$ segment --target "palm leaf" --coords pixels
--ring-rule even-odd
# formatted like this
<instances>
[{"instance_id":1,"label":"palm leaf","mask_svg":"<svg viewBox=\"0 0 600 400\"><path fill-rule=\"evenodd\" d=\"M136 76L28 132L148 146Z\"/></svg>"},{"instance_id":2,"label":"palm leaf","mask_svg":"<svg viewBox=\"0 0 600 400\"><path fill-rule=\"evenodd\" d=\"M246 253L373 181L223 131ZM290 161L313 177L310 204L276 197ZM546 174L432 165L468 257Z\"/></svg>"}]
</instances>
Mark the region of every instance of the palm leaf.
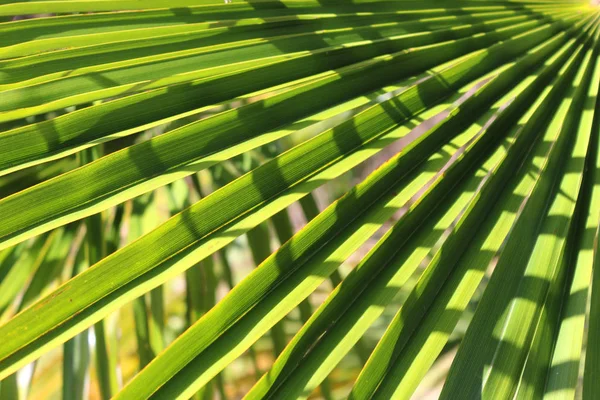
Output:
<instances>
[{"instance_id":1,"label":"palm leaf","mask_svg":"<svg viewBox=\"0 0 600 400\"><path fill-rule=\"evenodd\" d=\"M594 398L598 384L598 302L599 162L600 10L586 1L263 0L259 1L34 1L0 1L0 381L0 392L14 398L26 394L16 374L29 363L47 358L63 343L63 397L85 398L87 380L92 376L102 398L208 398L227 395L227 371L249 351L256 371L263 369L263 338L270 333L268 370L246 392L247 398L304 398L318 393L325 398L410 398L441 366L444 385L440 397ZM119 383L114 320L130 309L137 368ZM364 167L367 161L389 159L319 212L314 195ZM170 324L171 283L185 276L186 322L179 330ZM243 234L256 268L239 281L229 260ZM342 390L336 387L336 374L351 355L361 366ZM320 305L312 298L330 280L334 287ZM88 337L94 339L96 367L89 371ZM299 203L309 221L301 229L294 225ZM375 342L366 340L370 328L381 322L384 326ZM450 369L442 364L454 343L459 345ZM354 255L360 256L350 272L340 273ZM280 247L272 251L271 225Z\"/></svg>"}]
</instances>

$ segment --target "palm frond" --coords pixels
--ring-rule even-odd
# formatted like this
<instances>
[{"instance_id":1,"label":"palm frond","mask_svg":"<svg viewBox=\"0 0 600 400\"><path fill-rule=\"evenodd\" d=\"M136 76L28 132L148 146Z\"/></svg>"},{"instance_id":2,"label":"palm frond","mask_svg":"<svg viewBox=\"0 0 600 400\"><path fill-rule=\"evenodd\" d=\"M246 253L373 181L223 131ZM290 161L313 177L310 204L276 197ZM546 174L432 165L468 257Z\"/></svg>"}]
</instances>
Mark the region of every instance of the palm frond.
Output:
<instances>
[{"instance_id":1,"label":"palm frond","mask_svg":"<svg viewBox=\"0 0 600 400\"><path fill-rule=\"evenodd\" d=\"M249 351L257 377L246 398L411 398L440 364L443 385L432 390L442 398L594 398L599 384L599 312L600 124L600 9L586 1L376 0L143 1L26 0L0 3L0 396L26 397L19 370L63 346L63 398L85 398L91 376L101 398L226 398L227 368ZM314 195L383 157L386 162L345 187L344 193L320 211ZM129 309L137 373L127 373L118 338L126 328L113 313ZM172 281L184 277L183 326L169 323ZM335 387L335 373L350 353L361 365L342 390ZM242 243L252 271L239 279L228 257ZM370 328L384 321L376 341L365 343ZM334 289L316 303L313 296L330 283ZM270 337L270 356L264 356L260 340ZM308 223L300 227L295 219L301 208ZM340 272L358 255L349 272Z\"/></svg>"}]
</instances>

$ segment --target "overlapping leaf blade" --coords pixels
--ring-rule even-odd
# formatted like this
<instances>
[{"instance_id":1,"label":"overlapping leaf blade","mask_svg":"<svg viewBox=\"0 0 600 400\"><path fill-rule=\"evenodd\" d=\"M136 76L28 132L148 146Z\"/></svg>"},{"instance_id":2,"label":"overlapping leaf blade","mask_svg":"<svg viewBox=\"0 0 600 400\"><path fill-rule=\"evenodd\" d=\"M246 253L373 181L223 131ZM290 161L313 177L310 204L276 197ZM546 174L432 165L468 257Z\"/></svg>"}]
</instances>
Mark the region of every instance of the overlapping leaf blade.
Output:
<instances>
[{"instance_id":1,"label":"overlapping leaf blade","mask_svg":"<svg viewBox=\"0 0 600 400\"><path fill-rule=\"evenodd\" d=\"M211 1L39 1L0 1L0 16L17 18L0 24L0 189L0 308L6 320L0 327L0 377L8 382L1 390L12 391L16 370L64 342L75 337L122 306L189 269L188 283L201 278L202 261L250 230L254 252L264 259L270 249L251 230L273 216L282 245L216 305L196 306L198 320L153 361L156 351L144 355L145 368L115 396L119 398L187 398L197 392L269 330L275 331L277 361L249 393L248 398L303 398L319 386L401 289L409 291L413 276L421 276L359 375L350 398L409 398L438 356L487 273L492 274L441 395L450 399L468 393L492 397L574 396L581 388L579 371L584 365L583 394L592 399L597 385L598 234L597 178L598 170L598 11L582 1L328 1L294 0L223 3ZM22 311L57 277L56 260L64 260L79 220L102 221L96 214L155 189L275 141L306 135L310 138L259 165L109 256L91 257L97 263ZM280 218L283 209L398 141L403 144L399 153L293 235ZM309 319L304 301L343 262L394 216L395 224ZM304 326L288 345L280 321L300 304ZM85 368L75 367L74 341L66 344L65 378L81 386ZM77 169L71 156L102 145L117 150ZM172 123L168 132L133 145L138 133ZM38 18L17 20L29 13ZM103 237L101 226L91 230Z\"/></svg>"}]
</instances>

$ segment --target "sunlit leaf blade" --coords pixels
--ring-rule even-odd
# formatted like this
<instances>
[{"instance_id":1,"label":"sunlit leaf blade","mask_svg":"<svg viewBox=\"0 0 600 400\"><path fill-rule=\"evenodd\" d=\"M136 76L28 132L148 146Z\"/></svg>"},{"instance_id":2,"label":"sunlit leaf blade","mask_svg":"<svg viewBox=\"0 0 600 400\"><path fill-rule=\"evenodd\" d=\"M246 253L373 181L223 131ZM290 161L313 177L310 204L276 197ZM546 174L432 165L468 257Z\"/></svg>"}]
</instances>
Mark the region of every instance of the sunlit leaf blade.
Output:
<instances>
[{"instance_id":1,"label":"sunlit leaf blade","mask_svg":"<svg viewBox=\"0 0 600 400\"><path fill-rule=\"evenodd\" d=\"M189 246L205 235L243 213L263 203L292 185L305 181L313 174L337 159L340 155L353 153L361 147L382 135L397 122L435 102L447 91L494 65L505 51L504 57L510 56L550 35L553 31L548 27L516 38L499 46L494 53L497 57L488 57L488 52L480 52L453 66L447 68L441 75L444 79L443 84L433 77L403 91L394 98L368 108L337 127L329 130L260 167L201 201L187 211L172 219L158 229L114 255L104 260L108 266L120 264L119 258L128 259L136 254L143 255L143 262L136 263L138 267L111 272L112 279L104 285L96 285L92 288L82 288L76 281L96 282L90 275L105 274L104 268L93 268L59 289L60 293L49 306L53 306L59 297L63 297L69 303L68 307L59 306L52 314L58 320L71 317L73 308L82 305L89 306L102 297L90 301L94 292L104 292L104 296L115 291L119 285L125 284L147 272L146 268L160 265L162 254L169 255L178 252L168 246L150 256L145 250L145 246L157 247L153 243L164 242L162 233L176 229L169 234L180 238L174 242L182 249L192 250ZM222 207L223 212L210 219L201 218L200 225L195 226L194 215L202 215L201 208L213 209L214 204L224 205L231 202L232 206ZM396 98L407 107L408 111L398 110L391 114L386 111L386 104L392 105ZM3 349L7 350L2 356L9 356L15 349L9 351L11 334L7 334ZM21 333L13 337L21 343L30 341ZM27 336L35 337L36 333L32 329L27 331ZM319 174L306 183L314 185ZM80 290L87 295L81 296L74 294ZM13 319L15 328L21 325ZM169 257L168 264L173 263L174 259ZM310 154L310 159L305 159L304 154ZM47 324L52 324L51 319L46 319ZM38 314L31 309L33 317ZM9 324L0 329L9 329ZM236 192L236 197L228 194ZM64 290L70 286L74 289ZM185 220L186 224L178 223ZM39 326L41 332L45 329Z\"/></svg>"},{"instance_id":2,"label":"sunlit leaf blade","mask_svg":"<svg viewBox=\"0 0 600 400\"><path fill-rule=\"evenodd\" d=\"M285 128L262 134L257 134L280 126L286 122L304 117L326 105L334 104L348 90L355 90L357 94L389 78L387 74L402 65L404 75L422 71L427 65L433 66L470 50L476 50L482 42L492 43L497 40L492 36L484 35L444 44L421 48L421 51L402 52L395 56L388 56L351 68L349 76L346 71L326 73L321 79L306 81L280 93L275 92L271 98L228 111L216 115L107 156L81 168L0 201L0 212L12 217L0 228L1 246L7 246L31 236L85 215L89 215L100 210L211 165L257 146L288 135L294 131ZM560 28L562 24L556 23L534 30L515 43L527 44ZM18 212L36 198L44 198L46 207ZM82 185L78 195L65 198L58 194L75 185ZM312 109L297 106L316 96L323 102L312 102ZM375 80L356 80L364 75L366 69L371 71ZM90 181L90 177L99 174L108 176L112 179ZM444 92L440 91L424 101L433 101L444 96ZM278 118L255 118L260 113ZM510 29L506 34L510 36L514 31ZM253 117L240 118L240 114ZM520 48L516 47L513 51L518 52Z\"/></svg>"},{"instance_id":3,"label":"sunlit leaf blade","mask_svg":"<svg viewBox=\"0 0 600 400\"><path fill-rule=\"evenodd\" d=\"M595 0L198 0L0 0L0 397L129 398L249 398L400 399L417 398L597 398L600 369L599 174L600 11Z\"/></svg>"},{"instance_id":4,"label":"sunlit leaf blade","mask_svg":"<svg viewBox=\"0 0 600 400\"><path fill-rule=\"evenodd\" d=\"M384 307L407 281L418 265L417 259L426 255L428 248L413 248L415 244L439 242L431 248L439 247L447 235L441 227L451 230L457 222L451 220L464 208L469 195L468 191L456 205L448 198L448 214L442 218L435 214L429 218L440 218L439 223L429 223L420 232L414 223L408 223L411 218L422 222L427 220L427 214L435 205L430 203L442 198L444 190L453 185L427 182L425 194L432 199L414 197L407 205L414 216L403 216L404 221L387 234L384 241L380 242L372 254L368 255L352 274L350 274L332 297L331 301L314 322L316 326L307 328L300 333L301 337L295 345L297 355L280 364L276 363L273 371L263 378L262 388L271 386L270 396L293 396L293 387L304 380L305 387L298 388L296 394L304 390L310 390L310 385L328 372L326 363L331 369L348 348L382 312ZM481 134L493 137L497 129L503 129L501 121L513 120L509 115L520 109L523 102L536 91L535 84L527 90L520 94L521 100L504 110L505 103L523 88L517 87L514 93L509 93L492 108L496 113L490 112L459 137L451 142L460 150L451 156L442 170L447 181L452 182L451 176L457 177L456 173L473 162L473 157L468 156L469 152L481 154ZM528 69L527 59L496 78L497 83L503 83L523 75L521 69ZM473 98L481 102L485 93L494 93L494 84L486 84ZM461 112L454 116L455 121L462 115L476 115L476 109L468 106L466 101ZM480 174L465 186L475 188L485 175ZM531 63L544 53L536 50L528 58ZM261 398L261 387L256 387L251 394ZM322 364L322 372L309 373L318 364ZM416 231L420 235L409 240L411 230ZM375 362L379 368L387 364L380 360ZM497 157L488 161L491 166L497 161ZM547 55L553 46L546 46ZM450 263L447 256L442 264ZM400 244L409 239L406 247ZM504 87L498 84L495 91ZM362 398L366 393L362 393L357 397ZM418 212L419 207L427 211ZM335 318L336 323L328 322ZM482 109L485 103L479 103ZM487 164L484 170L491 168ZM298 371L292 369L295 364ZM282 380L287 374L288 380ZM423 309L421 304L417 309ZM306 376L311 376L310 382Z\"/></svg>"},{"instance_id":5,"label":"sunlit leaf blade","mask_svg":"<svg viewBox=\"0 0 600 400\"><path fill-rule=\"evenodd\" d=\"M212 362L207 362L207 359L212 360L214 359L214 357L219 357L215 354L214 356L212 354L213 352L208 348L206 358L202 357L197 358L194 362L194 367L190 367L189 370L190 373L183 372L181 380L186 383L176 383L179 381L175 380L174 380L172 384L170 384L168 388L165 389L164 393L175 391L179 391L179 387L185 388L191 382L189 377L187 376L191 376L191 371L196 371L193 373L198 373L198 367L201 365L211 365L211 363ZM319 265L323 265L323 267L328 268L328 269L333 267L328 265L332 263L332 261L334 260L341 256L342 260L349 255L349 253L345 253L343 252L348 252L351 247L350 248L344 249L343 249L341 254L347 254L345 257L340 255L333 256L333 260L325 262L326 257L327 253L319 254L316 258L320 260L319 262L315 262L315 267ZM264 311L258 311L255 313L257 317L252 317L248 316L248 322L244 322L243 321L242 326L254 326L258 329L259 326L257 318ZM208 326L206 326L202 324L203 321L200 321L199 325L194 328L198 329L198 332L202 332L206 333L206 328L209 326L214 326L215 322L209 322L209 320L204 321L207 325ZM423 139L424 138L420 138L419 141L423 143L422 147L427 148L431 146L435 146L435 139L431 138L429 143L428 141ZM407 158L406 160L402 159L400 165L405 165L402 163L406 162L414 164L415 160L414 158ZM261 310L268 310L273 307L274 302L267 302L273 305L269 306L271 307L265 305L260 307ZM437 137L438 134L440 138L445 136L444 135L445 131L441 129L440 128L440 132L436 132L436 135L432 135L432 136ZM329 225L322 222L321 222L319 226L319 229L324 229ZM260 279L257 277L255 277L253 282L255 282L259 281L263 282L267 281L264 278ZM239 329L240 333L233 333L229 334L233 337L240 337L237 335L241 334L242 329ZM304 255L303 257L302 252L297 255L294 256L294 258L298 257L300 259L298 260L303 260ZM189 343L183 342L183 340L177 344L188 347ZM157 370L164 370L164 366L160 367L157 367L162 364L156 363L156 366ZM233 298L231 299L238 307L240 306L240 302L238 301L234 301ZM308 238L314 235L314 234L307 232L306 235L307 239ZM284 251L280 257L285 257L284 260L288 257ZM277 266L277 256L273 257L273 261ZM189 340L193 340L192 339L191 331L188 331ZM220 314L215 313L214 315L215 317L219 316L222 320L222 313ZM300 279L300 276L301 276L307 273L308 272L303 272L305 273L299 275L298 278L293 279L295 280ZM224 308L227 307L226 302L222 302L222 305ZM214 349L218 349L219 347L223 347L223 345L216 345ZM144 372L149 373L150 373L152 366L152 364L149 369ZM332 209L331 212L335 212L339 215L340 211L333 211L336 209ZM170 365L173 365L173 359L171 358L169 362ZM421 151L416 149L412 152L416 153L418 153ZM454 126L451 123L449 127L448 126L448 131L452 131L451 130L450 126ZM230 341L224 341L221 343L229 343L233 340L228 340ZM205 369L206 370L206 374L210 374L210 371ZM316 278L313 272L313 278L312 276L313 281ZM292 297L290 295L290 301L294 301ZM302 248L306 245L299 245L301 249ZM167 358L165 356L164 362L166 363ZM409 150L406 154L412 154ZM248 282L249 286L254 284L252 283ZM197 380L194 384L200 384ZM351 197L348 201L352 204L351 201ZM349 205L349 206L351 210L353 206ZM175 352L174 350L173 354L177 354L176 350ZM336 240L340 240L342 238L338 239L336 237ZM291 285L294 283L290 282L289 284ZM264 324L259 325L264 327ZM420 149L419 145L416 147ZM367 197L369 197L373 196L371 193L371 195ZM322 273L317 274L321 276ZM265 274L267 270L268 269L265 269ZM221 350L214 350L217 351L223 351ZM465 114L469 114L466 111ZM393 211L393 208L389 209ZM140 380L142 376L140 374ZM354 207L359 208L359 207L354 206ZM215 362L213 361L212 361L213 364ZM129 386L132 387L136 387L134 386ZM255 286L257 285L255 284L253 285ZM245 293L247 292L243 292L241 293ZM352 229L355 230L356 228ZM389 167L392 168L392 166ZM372 226L371 229L373 229ZM286 289L289 290L291 289ZM281 295L276 295L279 296ZM252 321L254 322L249 322Z\"/></svg>"},{"instance_id":6,"label":"sunlit leaf blade","mask_svg":"<svg viewBox=\"0 0 600 400\"><path fill-rule=\"evenodd\" d=\"M424 375L446 343L484 275L486 266L495 256L515 217L514 213L527 185L531 186L531 181L525 178L513 193L510 185L505 196L501 197L498 205L480 231L484 235L475 239L454 272L446 282L429 310L416 307L426 314L422 320L409 320L407 306L398 314L372 358L360 377L354 390L357 394L362 393L368 388L375 390L379 379L387 379L379 386L378 391L393 390L402 397L408 397L416 388L417 383ZM545 94L538 98L532 107L519 121L518 126L524 126L524 132L520 133L521 146L527 145L527 137L536 134L551 104ZM556 70L569 55L568 49L573 47L572 43L552 58ZM551 63L547 62L543 72L547 75L553 68ZM547 88L542 93L547 93L556 83L549 82ZM512 157L517 152L515 145L509 153ZM486 237L486 233L492 229L492 234Z\"/></svg>"},{"instance_id":7,"label":"sunlit leaf blade","mask_svg":"<svg viewBox=\"0 0 600 400\"><path fill-rule=\"evenodd\" d=\"M459 388L457 375L468 374L467 369L461 366L465 360L463 355L473 345L486 351L478 351L476 360L470 354L468 364L479 371L474 375L472 368L470 379L472 383L468 387L475 391L483 390L516 392L520 377L542 308L536 306L537 293L543 302L550 278L546 280L541 272L537 275L542 282L535 286L535 278L527 278L527 273L537 265L541 268L547 268L547 273L552 274L553 262L548 261L536 265L536 258L552 256L552 246L545 251L535 251L536 238L541 241L552 239L539 233L544 220L550 222L558 220L544 218L548 198L562 169L562 163L554 160L566 159L565 155L573 141L568 139L574 128L571 124L562 125L569 107L582 107L584 97L587 92L587 87L578 90L579 101L572 104L575 88L568 89L572 97L565 97L558 105L558 109L546 133L546 140L552 142L550 158L540 165L544 172L539 178L529 200L523 209L521 220L525 222L525 216L531 219L514 228L504 250L512 257L501 257L495 269L479 308L485 311L477 313L454 364L442 396L451 396L454 391L465 391L464 379ZM585 53L580 51L565 68L564 74L573 77L578 70L580 78L585 72L585 68L595 63L582 63ZM512 376L505 366L506 374L494 375L499 371L493 367L505 357L513 357L512 361L503 363L516 369ZM518 301L523 295L523 289L532 297L530 302ZM513 345L510 351L499 352L499 347ZM520 313L510 311L525 307ZM562 191L557 194L557 199L561 198ZM554 258L554 263L561 259ZM526 388L519 385L519 390ZM576 192L572 198L578 197ZM487 367L481 368L484 363Z\"/></svg>"}]
</instances>

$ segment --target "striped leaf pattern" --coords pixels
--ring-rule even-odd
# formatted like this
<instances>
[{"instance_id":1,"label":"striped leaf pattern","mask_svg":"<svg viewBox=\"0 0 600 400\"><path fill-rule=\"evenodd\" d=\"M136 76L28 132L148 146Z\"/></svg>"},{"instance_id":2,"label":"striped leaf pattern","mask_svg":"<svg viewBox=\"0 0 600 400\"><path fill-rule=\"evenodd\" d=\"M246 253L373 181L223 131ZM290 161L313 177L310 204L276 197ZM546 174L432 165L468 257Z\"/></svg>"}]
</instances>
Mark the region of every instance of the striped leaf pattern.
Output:
<instances>
[{"instance_id":1,"label":"striped leaf pattern","mask_svg":"<svg viewBox=\"0 0 600 400\"><path fill-rule=\"evenodd\" d=\"M62 398L87 398L90 375L101 398L133 399L226 398L227 367L250 353L256 378L243 394L249 399L338 398L364 399L461 398L598 398L600 391L600 7L587 0L118 0L0 0L0 398L26 398L27 392L17 378L62 346ZM124 383L118 373L114 313L131 306L139 367ZM186 286L186 323L175 335L165 325L170 282L183 275ZM312 196L358 170L367 172L321 211ZM253 270L236 282L230 253L245 234L252 257ZM350 353L361 361L347 388L331 390L337 369ZM260 364L260 339L272 336L274 361ZM296 230L290 214L302 208L308 224ZM363 341L381 320L386 324L372 346ZM326 283L334 287L319 303L310 299ZM300 323L291 334L286 329L297 309ZM358 254L359 258L347 274L339 269ZM226 295L218 295L221 280L227 284Z\"/></svg>"}]
</instances>

